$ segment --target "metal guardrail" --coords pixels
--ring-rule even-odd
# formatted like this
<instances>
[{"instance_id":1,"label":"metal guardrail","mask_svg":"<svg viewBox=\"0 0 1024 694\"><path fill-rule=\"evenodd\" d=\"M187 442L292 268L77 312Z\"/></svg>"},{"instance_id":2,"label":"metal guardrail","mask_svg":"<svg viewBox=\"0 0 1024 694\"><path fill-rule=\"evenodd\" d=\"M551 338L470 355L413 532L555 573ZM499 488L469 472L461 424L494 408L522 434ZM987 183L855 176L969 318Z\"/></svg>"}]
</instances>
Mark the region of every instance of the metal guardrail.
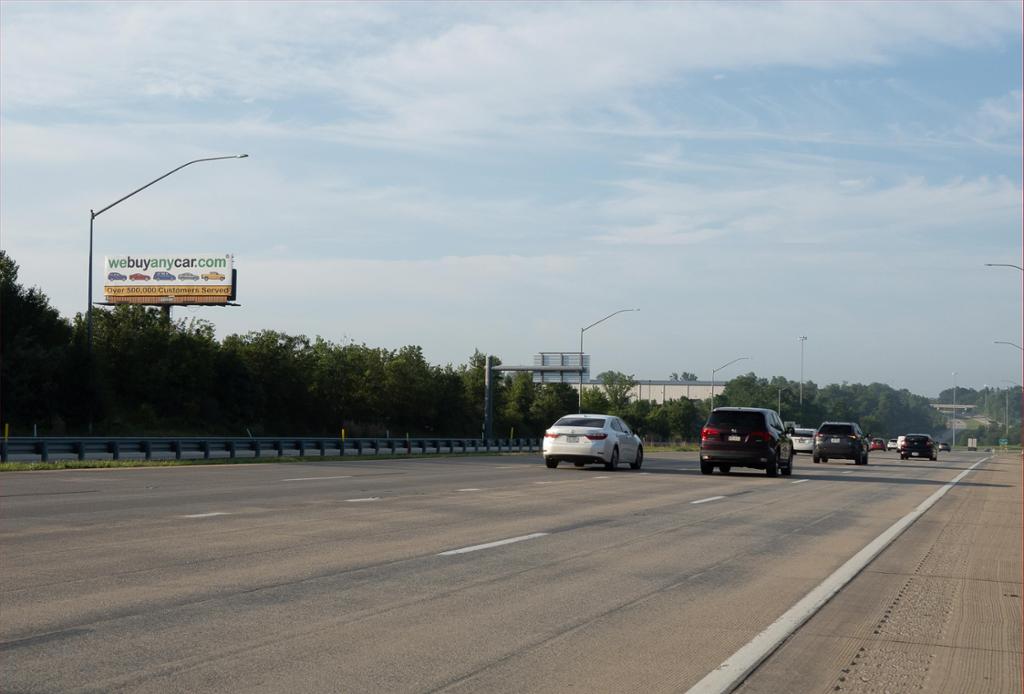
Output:
<instances>
[{"instance_id":1,"label":"metal guardrail","mask_svg":"<svg viewBox=\"0 0 1024 694\"><path fill-rule=\"evenodd\" d=\"M268 453L280 457L291 451L302 457L313 455L326 456L328 451L338 451L337 455L436 453L501 452L530 452L539 450L539 439L406 438L244 437L11 437L0 441L0 461L7 462L11 455L27 456L36 455L42 462L73 459L84 460L90 455L109 455L114 459L153 459L154 454L173 454L175 459L222 457L216 454L226 453L228 458L239 457L239 453L251 453L256 459Z\"/></svg>"}]
</instances>

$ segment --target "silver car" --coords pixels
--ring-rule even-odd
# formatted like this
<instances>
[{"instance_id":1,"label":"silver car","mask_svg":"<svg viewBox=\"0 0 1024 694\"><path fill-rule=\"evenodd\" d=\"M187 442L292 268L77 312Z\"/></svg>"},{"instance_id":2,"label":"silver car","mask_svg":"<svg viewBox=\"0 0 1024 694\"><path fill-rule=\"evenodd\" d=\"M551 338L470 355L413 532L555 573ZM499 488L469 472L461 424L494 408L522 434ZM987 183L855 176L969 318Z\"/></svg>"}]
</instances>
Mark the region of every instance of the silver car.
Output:
<instances>
[{"instance_id":1,"label":"silver car","mask_svg":"<svg viewBox=\"0 0 1024 694\"><path fill-rule=\"evenodd\" d=\"M803 428L796 428L791 436L792 440L792 449L794 453L802 453L813 454L815 429Z\"/></svg>"},{"instance_id":2,"label":"silver car","mask_svg":"<svg viewBox=\"0 0 1024 694\"><path fill-rule=\"evenodd\" d=\"M641 439L633 433L625 422L616 416L600 414L565 415L545 431L543 443L543 456L547 468L556 468L561 460L572 462L579 468L588 463L603 463L606 469L613 470L617 468L620 461L628 462L631 469L639 470L643 460L643 448Z\"/></svg>"}]
</instances>

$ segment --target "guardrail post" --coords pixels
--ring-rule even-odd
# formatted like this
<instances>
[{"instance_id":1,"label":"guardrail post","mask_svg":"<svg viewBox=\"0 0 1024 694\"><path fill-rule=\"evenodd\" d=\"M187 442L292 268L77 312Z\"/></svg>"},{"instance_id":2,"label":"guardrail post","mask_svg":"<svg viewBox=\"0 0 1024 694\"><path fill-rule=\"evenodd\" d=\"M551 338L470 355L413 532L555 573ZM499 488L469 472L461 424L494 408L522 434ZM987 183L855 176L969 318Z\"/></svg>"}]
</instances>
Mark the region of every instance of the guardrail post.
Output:
<instances>
[{"instance_id":1,"label":"guardrail post","mask_svg":"<svg viewBox=\"0 0 1024 694\"><path fill-rule=\"evenodd\" d=\"M143 448L146 460L152 460L152 446L150 440L147 439L143 441Z\"/></svg>"},{"instance_id":2,"label":"guardrail post","mask_svg":"<svg viewBox=\"0 0 1024 694\"><path fill-rule=\"evenodd\" d=\"M40 440L38 444L38 451L40 455L41 462L49 462L48 443L44 440Z\"/></svg>"},{"instance_id":3,"label":"guardrail post","mask_svg":"<svg viewBox=\"0 0 1024 694\"><path fill-rule=\"evenodd\" d=\"M356 450L358 455L362 455L363 453L363 443L362 439L356 439L355 444Z\"/></svg>"},{"instance_id":4,"label":"guardrail post","mask_svg":"<svg viewBox=\"0 0 1024 694\"><path fill-rule=\"evenodd\" d=\"M112 460L120 460L120 443L117 439L110 441L109 449L112 455Z\"/></svg>"},{"instance_id":5,"label":"guardrail post","mask_svg":"<svg viewBox=\"0 0 1024 694\"><path fill-rule=\"evenodd\" d=\"M175 454L175 459L180 460L182 456L182 445L180 440L176 440L171 442L172 448Z\"/></svg>"},{"instance_id":6,"label":"guardrail post","mask_svg":"<svg viewBox=\"0 0 1024 694\"><path fill-rule=\"evenodd\" d=\"M75 447L77 450L77 458L80 462L85 459L85 440L78 440Z\"/></svg>"},{"instance_id":7,"label":"guardrail post","mask_svg":"<svg viewBox=\"0 0 1024 694\"><path fill-rule=\"evenodd\" d=\"M234 441L228 441L227 446L229 454L229 458L235 458L237 453L236 442Z\"/></svg>"},{"instance_id":8,"label":"guardrail post","mask_svg":"<svg viewBox=\"0 0 1024 694\"><path fill-rule=\"evenodd\" d=\"M203 459L210 459L210 444L208 440L203 440L200 444L201 451L203 452Z\"/></svg>"},{"instance_id":9,"label":"guardrail post","mask_svg":"<svg viewBox=\"0 0 1024 694\"><path fill-rule=\"evenodd\" d=\"M304 439L300 439L298 442L298 449L300 457L305 457L306 448Z\"/></svg>"}]
</instances>

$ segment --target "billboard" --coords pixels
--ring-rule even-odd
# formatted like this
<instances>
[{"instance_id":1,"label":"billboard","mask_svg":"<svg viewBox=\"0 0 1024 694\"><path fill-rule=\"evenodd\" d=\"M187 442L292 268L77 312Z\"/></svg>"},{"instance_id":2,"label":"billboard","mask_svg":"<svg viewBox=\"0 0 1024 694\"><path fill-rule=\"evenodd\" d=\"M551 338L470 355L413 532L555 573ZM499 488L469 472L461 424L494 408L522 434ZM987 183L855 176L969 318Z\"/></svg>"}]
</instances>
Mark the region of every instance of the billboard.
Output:
<instances>
[{"instance_id":1,"label":"billboard","mask_svg":"<svg viewBox=\"0 0 1024 694\"><path fill-rule=\"evenodd\" d=\"M233 296L233 254L221 254L151 255L105 256L103 265L104 294L108 303L125 303L166 305L199 304L226 304Z\"/></svg>"}]
</instances>

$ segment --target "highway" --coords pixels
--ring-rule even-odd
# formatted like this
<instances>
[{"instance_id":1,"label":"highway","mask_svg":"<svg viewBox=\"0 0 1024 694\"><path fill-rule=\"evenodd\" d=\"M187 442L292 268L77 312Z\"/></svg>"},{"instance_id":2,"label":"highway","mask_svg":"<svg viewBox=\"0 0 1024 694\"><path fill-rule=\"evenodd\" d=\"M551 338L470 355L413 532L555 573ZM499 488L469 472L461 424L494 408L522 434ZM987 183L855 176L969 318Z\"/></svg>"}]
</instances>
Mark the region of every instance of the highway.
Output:
<instances>
[{"instance_id":1,"label":"highway","mask_svg":"<svg viewBox=\"0 0 1024 694\"><path fill-rule=\"evenodd\" d=\"M539 454L4 473L0 477L0 692L686 692L779 618L854 555L958 475L974 467L743 682L740 692L1019 692L1021 688L1021 458L958 450L933 462L874 452L868 467L796 457L794 476L771 479L753 470L702 476L694 453L648 453L642 471L543 467Z\"/></svg>"}]
</instances>

